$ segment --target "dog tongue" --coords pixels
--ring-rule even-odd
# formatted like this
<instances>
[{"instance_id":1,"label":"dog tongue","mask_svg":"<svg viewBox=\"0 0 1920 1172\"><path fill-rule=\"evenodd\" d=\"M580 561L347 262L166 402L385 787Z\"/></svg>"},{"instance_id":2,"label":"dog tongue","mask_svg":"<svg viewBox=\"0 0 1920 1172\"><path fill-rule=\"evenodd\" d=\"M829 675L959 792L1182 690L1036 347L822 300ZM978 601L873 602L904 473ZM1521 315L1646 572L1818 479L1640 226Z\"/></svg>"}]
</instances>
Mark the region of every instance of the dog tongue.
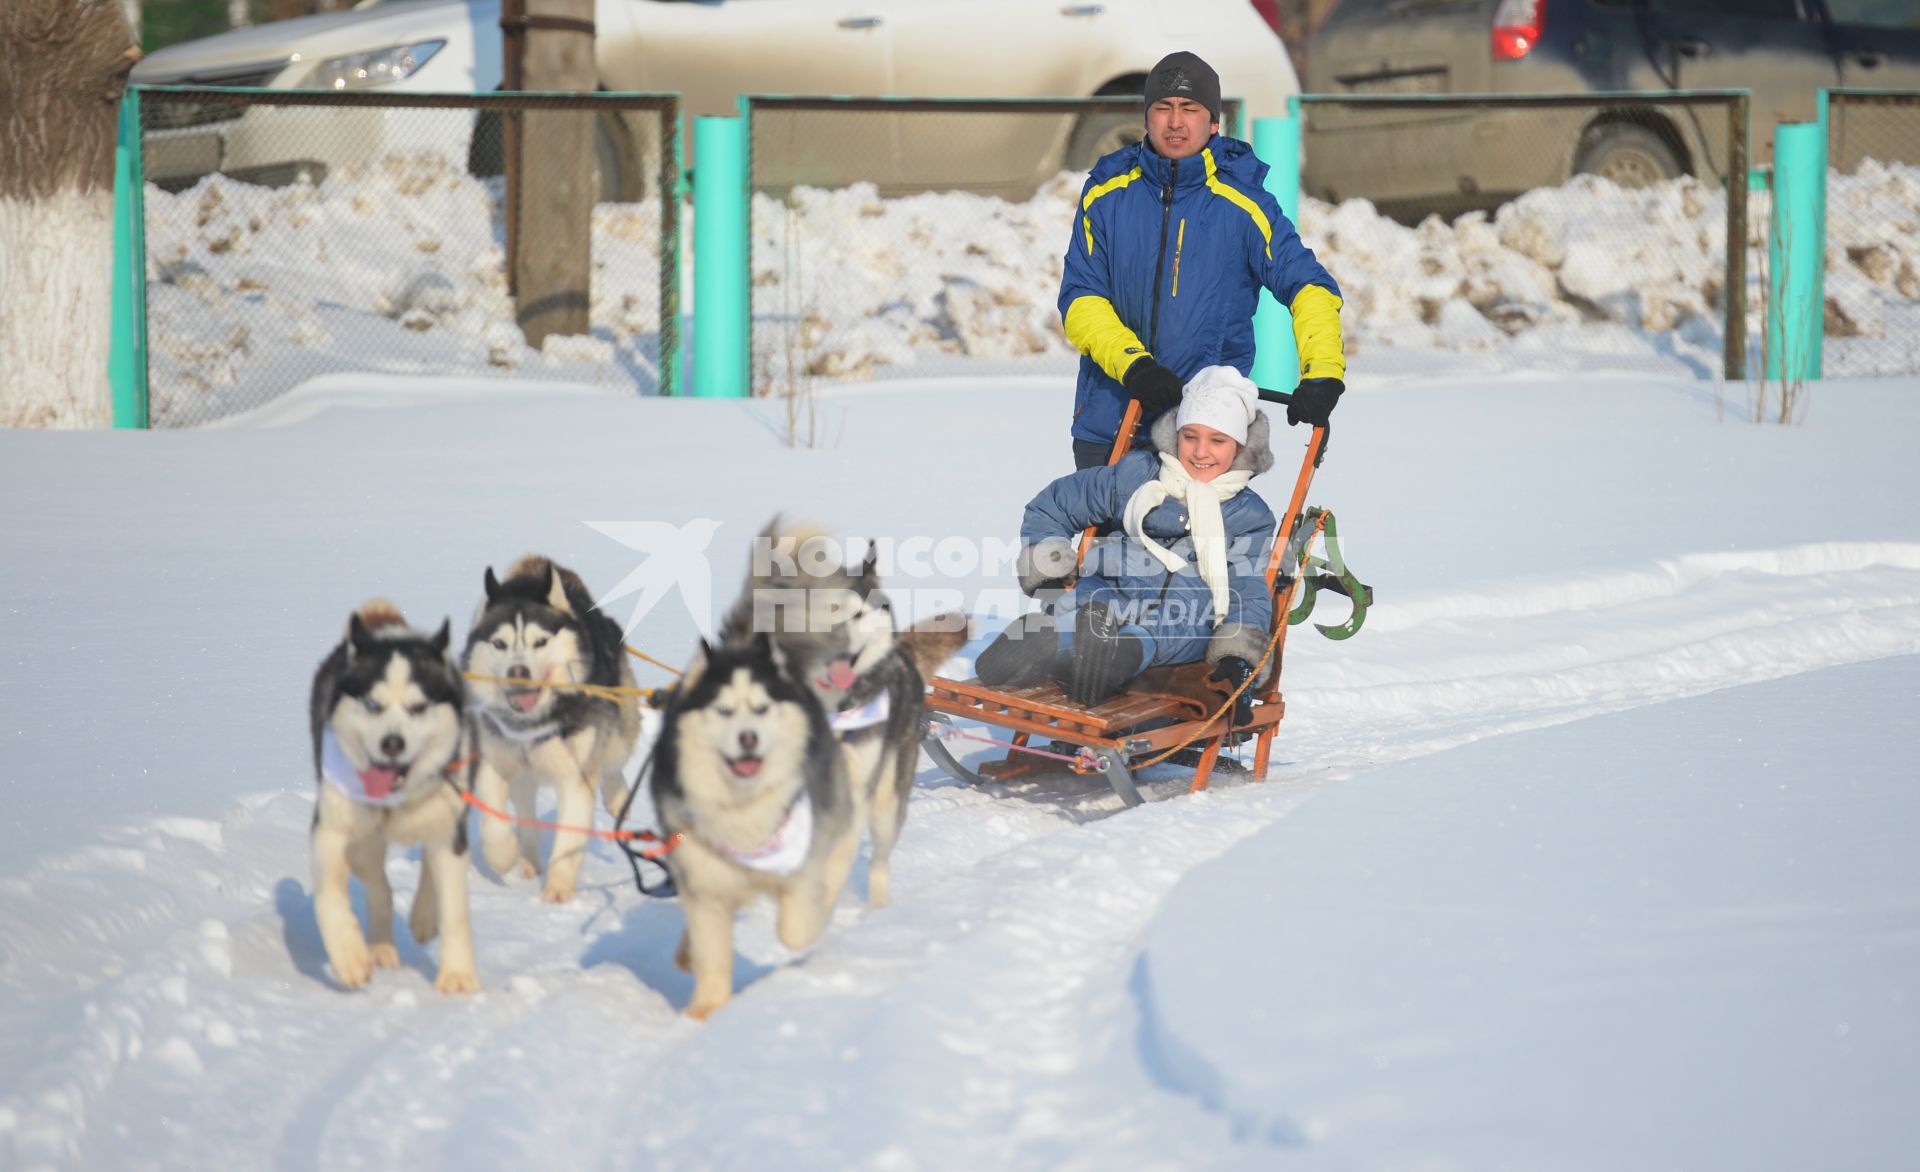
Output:
<instances>
[{"instance_id":1,"label":"dog tongue","mask_svg":"<svg viewBox=\"0 0 1920 1172\"><path fill-rule=\"evenodd\" d=\"M762 763L761 759L752 757L743 757L730 762L730 766L737 776L750 777L757 773Z\"/></svg>"},{"instance_id":2,"label":"dog tongue","mask_svg":"<svg viewBox=\"0 0 1920 1172\"><path fill-rule=\"evenodd\" d=\"M530 712L539 702L539 691L529 690L524 692L514 693L509 695L510 702L524 712Z\"/></svg>"},{"instance_id":3,"label":"dog tongue","mask_svg":"<svg viewBox=\"0 0 1920 1172\"><path fill-rule=\"evenodd\" d=\"M851 660L844 658L835 660L830 666L827 679L830 687L839 691L851 690L857 678L853 670Z\"/></svg>"},{"instance_id":4,"label":"dog tongue","mask_svg":"<svg viewBox=\"0 0 1920 1172\"><path fill-rule=\"evenodd\" d=\"M360 778L369 796L378 799L384 799L391 795L399 770L386 767L370 767L360 774Z\"/></svg>"}]
</instances>

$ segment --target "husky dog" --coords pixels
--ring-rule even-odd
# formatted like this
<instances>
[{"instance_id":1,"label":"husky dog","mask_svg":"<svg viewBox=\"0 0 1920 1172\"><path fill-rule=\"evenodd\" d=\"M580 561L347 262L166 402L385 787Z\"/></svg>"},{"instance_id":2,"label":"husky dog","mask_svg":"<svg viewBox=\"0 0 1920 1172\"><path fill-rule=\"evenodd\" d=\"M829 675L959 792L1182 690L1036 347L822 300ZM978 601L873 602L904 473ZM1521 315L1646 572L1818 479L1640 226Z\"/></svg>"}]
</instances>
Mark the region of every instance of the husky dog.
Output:
<instances>
[{"instance_id":1,"label":"husky dog","mask_svg":"<svg viewBox=\"0 0 1920 1172\"><path fill-rule=\"evenodd\" d=\"M635 679L624 654L621 627L598 609L579 576L544 557L529 554L512 564L503 583L487 568L484 600L476 614L463 657L467 672L490 679L475 682L479 760L475 781L476 796L498 810L508 799L521 817L534 817L539 783L557 788L557 822L570 827L589 826L596 786L609 813L620 810L629 792L622 771L640 735L638 706L545 685L576 683L633 688ZM538 830L488 817L481 824L485 858L500 876L536 874ZM585 835L564 829L556 832L542 897L553 903L572 900L585 851Z\"/></svg>"},{"instance_id":2,"label":"husky dog","mask_svg":"<svg viewBox=\"0 0 1920 1172\"><path fill-rule=\"evenodd\" d=\"M784 531L778 516L761 532L757 558L744 594L723 623L722 639L735 646L756 632L769 632L787 660L816 692L842 745L856 803L856 819L872 833L868 896L871 908L890 904L890 857L903 826L925 732L925 677L965 642L965 617L945 614L918 626L912 641L899 638L890 600L879 584L876 550L870 547L857 573L807 556L809 542L830 540L824 532L807 526Z\"/></svg>"},{"instance_id":3,"label":"husky dog","mask_svg":"<svg viewBox=\"0 0 1920 1172\"><path fill-rule=\"evenodd\" d=\"M455 787L471 779L468 726L462 677L449 655L450 629L446 622L430 637L411 630L391 603L374 599L350 616L346 638L323 660L313 682L310 711L318 795L311 834L316 916L327 956L339 982L351 988L368 984L375 967L398 967L392 921L392 893L384 870L388 845L420 843L424 865L408 921L415 940L424 944L444 932L436 989L446 994L478 991L468 906L465 807ZM364 936L349 902L349 872L360 879L366 894L368 930Z\"/></svg>"},{"instance_id":4,"label":"husky dog","mask_svg":"<svg viewBox=\"0 0 1920 1172\"><path fill-rule=\"evenodd\" d=\"M674 960L695 979L687 1014L703 1019L730 999L732 990L732 927L736 912L762 893L777 899L777 927L781 942L798 951L819 938L857 852L861 831L845 762L813 690L792 675L775 645L763 633L738 646L703 644L678 686L653 751L651 791L657 816L674 848L664 857L679 893L686 926Z\"/></svg>"}]
</instances>

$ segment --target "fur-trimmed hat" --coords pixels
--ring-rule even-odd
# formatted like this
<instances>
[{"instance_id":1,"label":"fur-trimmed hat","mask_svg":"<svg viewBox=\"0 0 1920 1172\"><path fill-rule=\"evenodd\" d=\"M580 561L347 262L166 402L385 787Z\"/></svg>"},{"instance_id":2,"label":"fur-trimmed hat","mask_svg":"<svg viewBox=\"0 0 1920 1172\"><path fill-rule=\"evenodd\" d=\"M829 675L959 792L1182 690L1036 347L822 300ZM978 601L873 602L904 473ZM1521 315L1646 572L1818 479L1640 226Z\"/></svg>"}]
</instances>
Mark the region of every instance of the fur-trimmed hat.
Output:
<instances>
[{"instance_id":1,"label":"fur-trimmed hat","mask_svg":"<svg viewBox=\"0 0 1920 1172\"><path fill-rule=\"evenodd\" d=\"M1206 108L1216 124L1221 120L1221 87L1218 75L1202 58L1188 51L1180 51L1168 55L1155 65L1148 76L1144 89L1145 108L1151 108L1156 101L1172 97L1188 98Z\"/></svg>"},{"instance_id":2,"label":"fur-trimmed hat","mask_svg":"<svg viewBox=\"0 0 1920 1172\"><path fill-rule=\"evenodd\" d=\"M1225 434L1242 444L1247 442L1249 425L1258 414L1258 389L1250 379L1231 366L1217 365L1201 369L1187 382L1176 416L1176 431L1192 423L1202 424Z\"/></svg>"}]
</instances>

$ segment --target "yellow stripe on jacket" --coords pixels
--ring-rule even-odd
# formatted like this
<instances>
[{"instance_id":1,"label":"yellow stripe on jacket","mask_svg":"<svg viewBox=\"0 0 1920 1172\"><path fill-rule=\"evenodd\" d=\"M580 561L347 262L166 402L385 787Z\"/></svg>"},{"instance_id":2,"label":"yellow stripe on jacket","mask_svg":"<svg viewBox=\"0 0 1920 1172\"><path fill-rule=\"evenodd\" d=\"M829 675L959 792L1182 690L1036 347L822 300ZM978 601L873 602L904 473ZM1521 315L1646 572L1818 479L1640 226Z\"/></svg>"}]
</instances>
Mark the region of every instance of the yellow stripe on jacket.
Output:
<instances>
[{"instance_id":1,"label":"yellow stripe on jacket","mask_svg":"<svg viewBox=\"0 0 1920 1172\"><path fill-rule=\"evenodd\" d=\"M1205 180L1207 188L1214 194L1232 203L1249 215L1261 234L1267 259L1272 260L1271 244L1273 231L1271 223L1255 201L1230 185L1218 179L1217 168L1211 149L1203 149L1202 156L1205 168Z\"/></svg>"},{"instance_id":2,"label":"yellow stripe on jacket","mask_svg":"<svg viewBox=\"0 0 1920 1172\"><path fill-rule=\"evenodd\" d=\"M1082 353L1090 356L1099 367L1117 381L1122 379L1128 367L1149 354L1136 334L1123 323L1107 298L1085 294L1071 302L1064 317L1064 329L1067 339Z\"/></svg>"},{"instance_id":3,"label":"yellow stripe on jacket","mask_svg":"<svg viewBox=\"0 0 1920 1172\"><path fill-rule=\"evenodd\" d=\"M1342 299L1318 284L1302 287L1290 306L1297 349L1300 357L1302 378L1344 378L1345 362L1339 315Z\"/></svg>"},{"instance_id":4,"label":"yellow stripe on jacket","mask_svg":"<svg viewBox=\"0 0 1920 1172\"><path fill-rule=\"evenodd\" d=\"M1094 238L1090 213L1091 207L1096 200L1110 192L1122 189L1143 175L1141 168L1136 166L1125 173L1114 177L1094 187L1087 192L1083 200L1083 222L1088 256L1094 253Z\"/></svg>"}]
</instances>

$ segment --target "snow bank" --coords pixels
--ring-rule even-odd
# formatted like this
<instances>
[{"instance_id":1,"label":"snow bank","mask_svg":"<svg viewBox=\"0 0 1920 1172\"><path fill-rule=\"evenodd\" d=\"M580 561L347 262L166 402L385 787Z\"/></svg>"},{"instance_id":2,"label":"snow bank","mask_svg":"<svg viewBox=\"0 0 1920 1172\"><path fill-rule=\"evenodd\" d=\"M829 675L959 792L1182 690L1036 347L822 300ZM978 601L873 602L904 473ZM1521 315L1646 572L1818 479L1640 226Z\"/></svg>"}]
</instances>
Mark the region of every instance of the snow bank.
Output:
<instances>
[{"instance_id":1,"label":"snow bank","mask_svg":"<svg viewBox=\"0 0 1920 1172\"><path fill-rule=\"evenodd\" d=\"M147 213L150 390L153 419L161 425L198 422L260 403L309 378L341 371L534 377L583 382L631 392L651 390L657 383L659 201L599 205L594 210L591 336L550 340L546 352L530 351L513 320L505 269L500 180L478 180L437 153L391 156L329 175L322 184L267 188L213 176L176 195L148 187Z\"/></svg>"},{"instance_id":2,"label":"snow bank","mask_svg":"<svg viewBox=\"0 0 1920 1172\"><path fill-rule=\"evenodd\" d=\"M472 375L520 372L642 392L654 388L658 319L658 201L595 208L592 337L552 342L544 355L526 350L506 297L498 180L478 180L438 155L399 155L331 175L319 185L264 189L214 176L178 196L149 189L148 226L153 397L157 421L192 421L257 403L317 374L354 370ZM1559 188L1535 190L1496 211L1408 227L1380 216L1367 201L1303 201L1300 230L1342 286L1349 351L1356 369L1393 370L1414 357L1421 372L1617 368L1716 377L1722 368L1725 243L1724 195L1688 177L1633 192L1584 175ZM1023 203L955 192L881 199L870 183L752 200L753 384L761 392L807 378L867 378L886 368L938 374L964 359L1064 371L1074 360L1055 307L1065 246L1083 176L1064 172ZM1834 177L1829 198L1829 375L1920 370L1920 167L1865 165L1856 175ZM1753 194L1748 224L1748 337L1760 338L1768 195Z\"/></svg>"},{"instance_id":3,"label":"snow bank","mask_svg":"<svg viewBox=\"0 0 1920 1172\"><path fill-rule=\"evenodd\" d=\"M1829 173L1826 256L1826 311L1825 370L1830 375L1910 373L1920 368L1920 167L1883 164L1867 159L1852 174Z\"/></svg>"},{"instance_id":4,"label":"snow bank","mask_svg":"<svg viewBox=\"0 0 1920 1172\"><path fill-rule=\"evenodd\" d=\"M1243 1142L1306 1148L1338 1167L1622 1167L1901 1168L1920 1142L1912 1110L1920 1015L1908 978L1920 961L1920 862L1901 831L1920 817L1920 795L1891 745L1919 734L1920 657L1839 668L1495 740L1380 770L1336 788L1186 877L1158 913L1135 969L1142 1057L1164 1088L1191 1095L1230 1121Z\"/></svg>"},{"instance_id":5,"label":"snow bank","mask_svg":"<svg viewBox=\"0 0 1920 1172\"><path fill-rule=\"evenodd\" d=\"M1066 242L1085 175L1063 172L1023 204L958 192L881 199L871 183L830 190L799 188L784 200L757 194L753 201L752 281L757 324L754 341L756 368L771 371L782 385L790 356L806 375L830 378L869 377L879 366L929 364L943 355L996 359L1046 357L1067 361L1075 353L1064 337L1056 305Z\"/></svg>"}]
</instances>

